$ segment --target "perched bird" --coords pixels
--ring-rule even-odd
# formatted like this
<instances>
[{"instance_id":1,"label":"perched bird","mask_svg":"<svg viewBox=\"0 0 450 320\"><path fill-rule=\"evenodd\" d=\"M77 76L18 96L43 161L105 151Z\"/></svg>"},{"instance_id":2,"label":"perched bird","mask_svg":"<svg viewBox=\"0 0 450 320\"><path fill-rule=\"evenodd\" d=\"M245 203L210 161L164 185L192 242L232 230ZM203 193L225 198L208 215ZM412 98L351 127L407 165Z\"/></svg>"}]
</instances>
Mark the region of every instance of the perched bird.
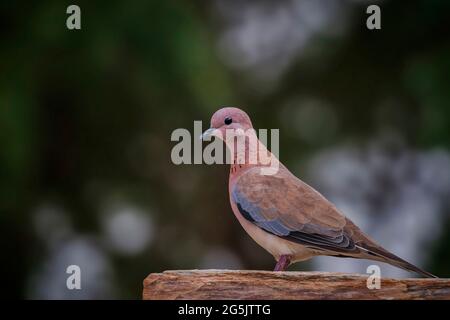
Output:
<instances>
[{"instance_id":1,"label":"perched bird","mask_svg":"<svg viewBox=\"0 0 450 320\"><path fill-rule=\"evenodd\" d=\"M321 255L367 259L384 262L403 269L415 272L428 277L436 277L384 249L360 230L353 222L342 214L336 207L317 191L293 175L257 138L249 116L243 111L237 108L226 107L216 111L211 119L211 128L203 133L202 138L215 136L223 139L233 156L229 178L229 196L233 212L244 229L257 243L274 256L277 262L274 271L285 271L290 264L309 259L314 256ZM247 132L245 143L245 161L235 161L240 156L234 138L229 139L230 132ZM260 160L262 153L270 159L270 166L275 167L275 171L266 170L269 165L267 159L263 164ZM249 161L251 153L257 152L257 161Z\"/></svg>"}]
</instances>

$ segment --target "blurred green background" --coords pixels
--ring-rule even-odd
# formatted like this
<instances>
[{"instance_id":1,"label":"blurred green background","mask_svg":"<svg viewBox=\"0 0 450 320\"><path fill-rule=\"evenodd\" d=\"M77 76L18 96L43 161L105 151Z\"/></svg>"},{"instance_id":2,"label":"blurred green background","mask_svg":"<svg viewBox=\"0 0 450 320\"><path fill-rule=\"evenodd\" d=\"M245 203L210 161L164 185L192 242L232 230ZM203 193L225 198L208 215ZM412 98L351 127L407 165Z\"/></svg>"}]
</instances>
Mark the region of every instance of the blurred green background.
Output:
<instances>
[{"instance_id":1,"label":"blurred green background","mask_svg":"<svg viewBox=\"0 0 450 320\"><path fill-rule=\"evenodd\" d=\"M228 168L223 165L172 165L170 133L177 128L193 129L193 120L203 120L205 129L213 112L223 106L239 106L248 112L256 128L280 128L280 159L300 177L319 190L374 238L397 254L441 277L450 277L450 2L442 0L382 1L308 0L272 1L73 1L1 1L0 6L0 181L1 271L4 284L1 295L8 298L59 299L140 298L143 280L149 273L172 269L215 268L273 269L274 259L248 237L233 216L228 202L227 183ZM344 259L320 258L293 266L290 270L320 270L364 273L370 262ZM81 266L82 290L66 290L66 267L72 263ZM380 4L382 15L382 30L366 29L367 5ZM73 3L81 6L81 30L66 29L66 7ZM382 266L382 276L416 276L396 269Z\"/></svg>"}]
</instances>

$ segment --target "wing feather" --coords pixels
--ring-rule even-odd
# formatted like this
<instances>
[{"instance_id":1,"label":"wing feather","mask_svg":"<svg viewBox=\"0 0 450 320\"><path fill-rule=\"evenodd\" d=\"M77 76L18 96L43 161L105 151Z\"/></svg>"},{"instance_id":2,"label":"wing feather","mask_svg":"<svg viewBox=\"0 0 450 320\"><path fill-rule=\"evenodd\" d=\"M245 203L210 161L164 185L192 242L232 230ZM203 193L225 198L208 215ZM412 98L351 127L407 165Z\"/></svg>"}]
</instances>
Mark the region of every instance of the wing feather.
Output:
<instances>
[{"instance_id":1,"label":"wing feather","mask_svg":"<svg viewBox=\"0 0 450 320\"><path fill-rule=\"evenodd\" d=\"M284 169L280 169L276 175L262 175L257 167L243 174L236 183L232 191L232 197L244 218L268 232L288 240L318 249L350 253L358 250L351 238L351 234L347 234L345 228L347 220L336 208L319 193Z\"/></svg>"}]
</instances>

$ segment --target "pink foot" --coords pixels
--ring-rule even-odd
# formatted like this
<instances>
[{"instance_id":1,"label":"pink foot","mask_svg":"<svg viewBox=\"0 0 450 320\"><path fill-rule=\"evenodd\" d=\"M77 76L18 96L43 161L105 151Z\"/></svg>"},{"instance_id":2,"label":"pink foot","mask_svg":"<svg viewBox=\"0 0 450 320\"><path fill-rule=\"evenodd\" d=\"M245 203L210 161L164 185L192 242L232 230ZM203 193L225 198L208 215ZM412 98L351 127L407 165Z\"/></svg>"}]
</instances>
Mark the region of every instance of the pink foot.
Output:
<instances>
[{"instance_id":1,"label":"pink foot","mask_svg":"<svg viewBox=\"0 0 450 320\"><path fill-rule=\"evenodd\" d=\"M274 271L285 271L288 267L290 264L291 260L291 256L287 255L281 255L280 258L277 263L275 267Z\"/></svg>"}]
</instances>

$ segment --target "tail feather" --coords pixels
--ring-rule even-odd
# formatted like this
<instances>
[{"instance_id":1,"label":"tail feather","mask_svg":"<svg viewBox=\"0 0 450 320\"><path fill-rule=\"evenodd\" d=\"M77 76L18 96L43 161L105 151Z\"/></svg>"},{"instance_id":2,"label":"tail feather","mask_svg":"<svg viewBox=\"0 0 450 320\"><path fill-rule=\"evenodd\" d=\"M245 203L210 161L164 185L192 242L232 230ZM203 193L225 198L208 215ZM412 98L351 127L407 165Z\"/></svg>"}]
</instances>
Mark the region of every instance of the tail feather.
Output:
<instances>
[{"instance_id":1,"label":"tail feather","mask_svg":"<svg viewBox=\"0 0 450 320\"><path fill-rule=\"evenodd\" d=\"M380 247L376 247L369 245L362 245L360 244L356 246L361 249L371 256L370 259L376 260L387 263L405 270L415 272L422 275L426 277L434 278L438 278L438 277L424 270L423 270L393 254L385 250Z\"/></svg>"}]
</instances>

